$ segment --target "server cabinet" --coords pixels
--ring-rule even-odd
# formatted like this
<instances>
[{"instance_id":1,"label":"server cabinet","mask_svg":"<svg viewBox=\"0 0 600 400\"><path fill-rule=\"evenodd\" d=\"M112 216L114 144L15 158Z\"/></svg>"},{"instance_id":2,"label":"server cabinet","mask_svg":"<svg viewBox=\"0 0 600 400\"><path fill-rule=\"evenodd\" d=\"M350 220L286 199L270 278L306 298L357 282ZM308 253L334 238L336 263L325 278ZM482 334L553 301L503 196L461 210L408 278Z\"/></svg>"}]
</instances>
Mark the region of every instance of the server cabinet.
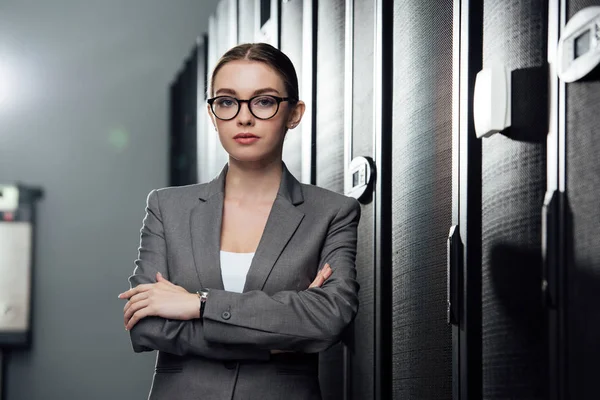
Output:
<instances>
[{"instance_id":1,"label":"server cabinet","mask_svg":"<svg viewBox=\"0 0 600 400\"><path fill-rule=\"evenodd\" d=\"M543 203L546 187L546 147L545 140L547 121L543 111L547 109L547 99L544 95L546 82L529 90L537 93L534 103L520 104L521 100L529 97L521 90L531 83L537 74L542 74L547 64L547 3L541 0L515 1L508 0L501 2L486 0L484 4L483 25L483 68L498 64L504 64L512 74L512 126L504 132L482 139L482 334L483 398L543 399L547 397L547 370L548 358L545 314L541 302L541 217L540 208ZM531 129L520 129L523 118L534 118L529 125L541 128L538 135ZM541 113L525 113L528 106ZM532 78L524 81L520 78L524 76Z\"/></svg>"},{"instance_id":2,"label":"server cabinet","mask_svg":"<svg viewBox=\"0 0 600 400\"><path fill-rule=\"evenodd\" d=\"M374 158L375 114L374 92L375 76L381 76L375 69L375 27L376 1L346 1L346 27L345 107L344 113L346 146L344 161L346 168L345 190L349 191L348 168L351 160L357 157L367 157ZM346 349L347 371L347 378L346 390L348 399L375 399L376 361L376 291L374 255L376 219L374 202L370 201L362 205L361 220L358 230L358 243L356 263L360 288L359 296L360 308L351 331L351 345Z\"/></svg>"},{"instance_id":3,"label":"server cabinet","mask_svg":"<svg viewBox=\"0 0 600 400\"><path fill-rule=\"evenodd\" d=\"M323 358L329 357L328 373L338 370L334 385L328 385L330 398L358 399L379 399L390 398L391 390L391 227L391 190L392 166L391 162L392 120L391 76L392 22L391 14L383 12L392 5L386 1L357 2L350 0L336 6L344 10L337 17L335 26L341 25L333 39L340 40L334 50L326 47L328 54L342 50L341 62L337 65L337 78L327 77L325 84L321 79L321 67L317 72L317 117L318 121L317 140L317 182L328 172L333 187L359 199L362 204L361 221L358 229L357 278L361 288L359 294L360 307L356 319L344 334L344 347L331 349ZM333 46L330 28L321 26L321 11L330 16L330 10L319 8L318 54L323 49L321 40L323 33L330 41L326 45ZM323 87L332 87L332 82L340 86L341 96L322 92ZM330 130L326 131L327 138L322 137L324 122L332 124ZM342 165L342 175L336 173L335 165ZM325 122L322 113L330 116ZM339 125L338 115L344 121ZM324 64L319 57L319 67ZM339 126L343 129L339 138Z\"/></svg>"},{"instance_id":4,"label":"server cabinet","mask_svg":"<svg viewBox=\"0 0 600 400\"><path fill-rule=\"evenodd\" d=\"M598 204L600 170L597 153L600 149L596 132L600 124L598 114L600 103L598 76L597 70L587 77L568 83L558 78L557 74L566 57L578 58L587 51L595 50L593 45L600 35L600 20L586 20L587 28L578 34L579 39L587 37L589 46L577 48L569 54L557 53L558 37L568 39L567 28L572 26L573 19L587 7L600 5L597 1L550 1L548 31L548 56L551 66L550 128L547 143L547 190L543 213L544 298L549 320L549 393L551 399L593 399L598 397L596 383L599 369L600 346L597 339L600 332L600 313L597 308L600 303L600 254L597 244L600 240Z\"/></svg>"},{"instance_id":5,"label":"server cabinet","mask_svg":"<svg viewBox=\"0 0 600 400\"><path fill-rule=\"evenodd\" d=\"M345 29L345 4L343 0L333 0L335 1L319 2L317 12L316 37L316 55L318 68L314 69L317 88L314 106L316 117L316 158L315 163L316 185L341 193L344 192L344 102L344 76L339 72L344 70ZM344 344L340 343L320 354L319 367L319 375L323 399L342 399L344 390Z\"/></svg>"},{"instance_id":6,"label":"server cabinet","mask_svg":"<svg viewBox=\"0 0 600 400\"><path fill-rule=\"evenodd\" d=\"M394 2L393 17L393 73L392 210L392 342L393 370L392 385L394 399L450 399L452 395L452 331L446 319L446 236L452 221L452 50L453 8L451 2L425 2L416 1Z\"/></svg>"}]
</instances>

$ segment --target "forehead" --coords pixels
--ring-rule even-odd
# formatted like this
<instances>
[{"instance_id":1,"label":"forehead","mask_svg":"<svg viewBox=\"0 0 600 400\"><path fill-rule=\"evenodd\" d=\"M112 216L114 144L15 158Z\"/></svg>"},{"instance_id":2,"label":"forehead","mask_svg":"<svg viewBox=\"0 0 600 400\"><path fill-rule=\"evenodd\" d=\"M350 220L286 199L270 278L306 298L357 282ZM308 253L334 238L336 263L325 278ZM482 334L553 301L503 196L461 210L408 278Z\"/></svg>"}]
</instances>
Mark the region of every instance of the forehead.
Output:
<instances>
[{"instance_id":1,"label":"forehead","mask_svg":"<svg viewBox=\"0 0 600 400\"><path fill-rule=\"evenodd\" d=\"M268 87L275 89L282 95L285 90L284 84L279 74L272 68L266 64L261 62L245 60L233 61L226 64L218 71L214 79L214 92L224 88L230 89L234 90L237 94L252 94L254 91Z\"/></svg>"}]
</instances>

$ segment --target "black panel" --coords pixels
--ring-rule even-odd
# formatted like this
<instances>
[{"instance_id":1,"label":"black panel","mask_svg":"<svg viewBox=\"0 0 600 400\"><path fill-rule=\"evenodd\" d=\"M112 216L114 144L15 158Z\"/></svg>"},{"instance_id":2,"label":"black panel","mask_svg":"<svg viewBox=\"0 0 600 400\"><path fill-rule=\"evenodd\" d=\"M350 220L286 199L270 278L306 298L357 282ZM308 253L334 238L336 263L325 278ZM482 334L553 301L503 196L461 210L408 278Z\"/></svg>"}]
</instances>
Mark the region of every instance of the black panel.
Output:
<instances>
[{"instance_id":1,"label":"black panel","mask_svg":"<svg viewBox=\"0 0 600 400\"><path fill-rule=\"evenodd\" d=\"M566 101L567 192L571 210L571 220L572 230L569 234L571 244L568 252L567 275L569 293L568 298L567 333L569 354L568 365L570 399L585 400L598 398L598 378L600 371L600 203L600 142L599 138L600 126L600 82L596 79L592 81L567 84ZM587 6L598 5L598 1L586 0L573 0L568 3L567 14L569 19L578 11Z\"/></svg>"},{"instance_id":2,"label":"black panel","mask_svg":"<svg viewBox=\"0 0 600 400\"><path fill-rule=\"evenodd\" d=\"M207 149L206 151L207 136L209 133L208 126L210 124L206 106L207 94L207 59L208 39L207 35L203 35L198 41L197 58L197 84L196 103L197 109L196 113L197 141L196 161L197 181L201 181L203 171L205 171Z\"/></svg>"},{"instance_id":3,"label":"black panel","mask_svg":"<svg viewBox=\"0 0 600 400\"><path fill-rule=\"evenodd\" d=\"M360 309L354 323L353 336L353 345L350 352L351 356L350 383L351 399L374 399L375 329L375 303L374 236L374 202L363 206L358 235L357 268L360 287L359 297L360 301ZM354 1L353 76L353 106L352 113L353 117L352 130L353 153L352 158L359 156L373 157L373 144L374 136L373 105L375 18L374 13L375 1Z\"/></svg>"},{"instance_id":4,"label":"black panel","mask_svg":"<svg viewBox=\"0 0 600 400\"><path fill-rule=\"evenodd\" d=\"M396 3L394 8L393 149L392 216L393 292L392 298L393 328L393 399L450 399L452 395L452 332L446 321L446 240L452 220L452 49L453 2L426 2L415 0Z\"/></svg>"},{"instance_id":5,"label":"black panel","mask_svg":"<svg viewBox=\"0 0 600 400\"><path fill-rule=\"evenodd\" d=\"M548 366L546 323L541 302L541 209L546 187L545 138L510 139L510 128L504 135L498 134L482 141L482 327L483 399L546 399ZM483 68L498 62L504 63L514 74L527 68L544 67L547 57L547 4L540 0L509 0L501 2L489 0L484 2L484 23ZM543 110L548 106L542 95L537 106ZM542 118L538 123L543 126L547 122ZM517 118L523 116L515 110Z\"/></svg>"},{"instance_id":6,"label":"black panel","mask_svg":"<svg viewBox=\"0 0 600 400\"><path fill-rule=\"evenodd\" d=\"M303 2L298 0L292 0L281 4L281 29L280 48L291 60L295 67L299 82L300 88L302 85L302 64L303 56L302 52L303 34L302 24L303 18ZM284 146L283 159L291 173L299 180L303 180L302 173L302 124L297 127L287 132ZM310 118L305 118L306 122L310 123Z\"/></svg>"},{"instance_id":7,"label":"black panel","mask_svg":"<svg viewBox=\"0 0 600 400\"><path fill-rule=\"evenodd\" d=\"M183 70L179 75L177 80L171 88L171 104L170 158L170 178L169 185L174 186L192 184L197 182L197 127L196 123L197 107L197 48L195 47L191 55L185 62Z\"/></svg>"},{"instance_id":8,"label":"black panel","mask_svg":"<svg viewBox=\"0 0 600 400\"><path fill-rule=\"evenodd\" d=\"M316 93L316 185L341 193L344 189L343 181L344 165L344 75L345 27L345 4L344 0L318 2L317 33L317 67L315 71L315 76L317 88ZM343 344L339 344L320 354L319 376L324 400L339 400L343 398Z\"/></svg>"}]
</instances>

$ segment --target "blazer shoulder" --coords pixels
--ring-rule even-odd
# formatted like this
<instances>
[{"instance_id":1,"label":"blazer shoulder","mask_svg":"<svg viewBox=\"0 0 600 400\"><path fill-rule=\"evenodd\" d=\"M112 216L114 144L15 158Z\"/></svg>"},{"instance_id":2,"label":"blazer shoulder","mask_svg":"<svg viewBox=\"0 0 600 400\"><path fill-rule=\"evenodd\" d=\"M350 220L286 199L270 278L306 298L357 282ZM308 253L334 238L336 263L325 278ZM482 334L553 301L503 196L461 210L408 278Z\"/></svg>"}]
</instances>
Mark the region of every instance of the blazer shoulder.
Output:
<instances>
[{"instance_id":1,"label":"blazer shoulder","mask_svg":"<svg viewBox=\"0 0 600 400\"><path fill-rule=\"evenodd\" d=\"M171 196L197 196L205 187L209 183L199 183L182 186L172 186L155 189L160 194L161 198Z\"/></svg>"},{"instance_id":2,"label":"blazer shoulder","mask_svg":"<svg viewBox=\"0 0 600 400\"><path fill-rule=\"evenodd\" d=\"M359 203L355 198L318 186L309 184L301 183L305 202L312 206L316 205L320 207L325 207L336 211L343 207L356 208L360 207Z\"/></svg>"},{"instance_id":3,"label":"blazer shoulder","mask_svg":"<svg viewBox=\"0 0 600 400\"><path fill-rule=\"evenodd\" d=\"M149 198L154 192L162 208L170 205L174 205L178 208L184 208L186 204L192 205L197 203L200 195L207 183L202 183L198 184L195 184L183 186L174 186L155 189L150 192Z\"/></svg>"}]
</instances>

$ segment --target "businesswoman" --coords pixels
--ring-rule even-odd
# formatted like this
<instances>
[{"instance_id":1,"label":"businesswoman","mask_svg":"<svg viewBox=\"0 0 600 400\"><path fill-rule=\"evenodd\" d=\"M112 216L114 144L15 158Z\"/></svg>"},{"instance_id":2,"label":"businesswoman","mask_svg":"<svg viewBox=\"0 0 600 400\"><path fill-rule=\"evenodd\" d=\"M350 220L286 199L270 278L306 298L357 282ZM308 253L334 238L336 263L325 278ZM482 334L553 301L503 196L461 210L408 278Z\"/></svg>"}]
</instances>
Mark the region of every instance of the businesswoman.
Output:
<instances>
[{"instance_id":1,"label":"businesswoman","mask_svg":"<svg viewBox=\"0 0 600 400\"><path fill-rule=\"evenodd\" d=\"M285 135L300 122L306 105L299 99L296 73L289 58L269 44L242 44L228 51L219 61L212 74L207 110L229 159L218 177L207 183L154 190L148 196L138 256L133 274L129 279L131 289L118 296L126 300L124 319L135 352L158 350L150 400L284 399L312 400L321 398L317 372L317 354L338 342L342 331L355 317L358 307L355 261L360 207L356 200L319 187L300 183L287 169L281 158Z\"/></svg>"}]
</instances>

